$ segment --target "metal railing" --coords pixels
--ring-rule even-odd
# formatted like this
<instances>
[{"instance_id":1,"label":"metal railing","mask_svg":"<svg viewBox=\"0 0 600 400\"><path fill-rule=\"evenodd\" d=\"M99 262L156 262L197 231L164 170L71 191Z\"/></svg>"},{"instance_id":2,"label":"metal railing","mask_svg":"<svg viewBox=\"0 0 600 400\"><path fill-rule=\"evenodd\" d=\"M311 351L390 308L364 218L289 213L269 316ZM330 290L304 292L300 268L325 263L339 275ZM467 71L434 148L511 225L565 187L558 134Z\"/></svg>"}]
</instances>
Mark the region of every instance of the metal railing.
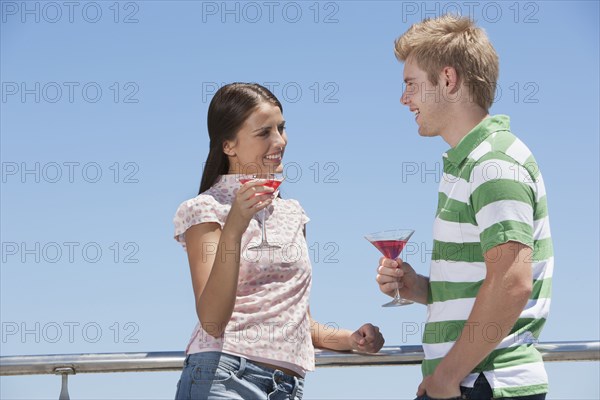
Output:
<instances>
[{"instance_id":1,"label":"metal railing","mask_svg":"<svg viewBox=\"0 0 600 400\"><path fill-rule=\"evenodd\" d=\"M0 376L21 375L37 375L44 374L61 375L62 385L59 400L68 400L68 376L80 373L146 372L165 371L177 371L182 369L185 356L183 352L155 352L141 353L111 353L89 354L9 356L0 357ZM389 365L411 365L420 364L424 357L422 346L411 345L409 346L386 346L378 354L362 354L350 352L340 352L320 350L316 350L316 367L382 366ZM555 342L539 343L535 345L542 355L545 362L568 361L600 361L600 341L580 341L578 342Z\"/></svg>"}]
</instances>

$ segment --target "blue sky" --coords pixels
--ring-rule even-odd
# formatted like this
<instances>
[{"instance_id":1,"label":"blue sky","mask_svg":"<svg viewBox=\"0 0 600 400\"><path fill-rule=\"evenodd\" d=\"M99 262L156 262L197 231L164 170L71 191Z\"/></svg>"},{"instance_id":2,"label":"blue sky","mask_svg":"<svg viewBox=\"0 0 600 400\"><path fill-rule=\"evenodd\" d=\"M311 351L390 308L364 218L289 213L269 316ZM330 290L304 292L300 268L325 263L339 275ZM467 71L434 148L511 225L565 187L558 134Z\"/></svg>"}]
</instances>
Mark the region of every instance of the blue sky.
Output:
<instances>
[{"instance_id":1,"label":"blue sky","mask_svg":"<svg viewBox=\"0 0 600 400\"><path fill-rule=\"evenodd\" d=\"M410 333L426 319L422 305L382 310L384 298L374 280L379 254L362 236L381 229L410 228L417 230L404 254L420 273L427 274L442 154L448 147L440 138L419 138L412 114L398 102L402 89L402 67L393 56L393 41L413 23L446 11L471 15L488 33L501 59L499 91L491 113L510 114L513 131L532 149L546 182L556 259L551 313L541 341L594 340L599 339L599 78L598 1L484 2L313 2L196 2L192 1L74 2L1 1L0 60L2 89L1 110L1 288L2 355L156 351L184 350L196 318L186 256L172 237L172 217L179 203L196 195L207 150L206 111L215 88L230 81L252 81L268 85L283 103L289 140L285 159L288 179L281 188L283 196L300 200L311 219L306 231L313 264L312 314L318 321L355 329L367 320L381 327L388 345L420 344L419 334ZM308 376L305 399L412 398L420 381L419 367L320 369ZM78 375L69 379L72 399L173 398L179 373ZM598 363L547 363L551 384L550 399L599 398ZM61 386L58 376L1 377L0 397L8 399L57 398Z\"/></svg>"}]
</instances>

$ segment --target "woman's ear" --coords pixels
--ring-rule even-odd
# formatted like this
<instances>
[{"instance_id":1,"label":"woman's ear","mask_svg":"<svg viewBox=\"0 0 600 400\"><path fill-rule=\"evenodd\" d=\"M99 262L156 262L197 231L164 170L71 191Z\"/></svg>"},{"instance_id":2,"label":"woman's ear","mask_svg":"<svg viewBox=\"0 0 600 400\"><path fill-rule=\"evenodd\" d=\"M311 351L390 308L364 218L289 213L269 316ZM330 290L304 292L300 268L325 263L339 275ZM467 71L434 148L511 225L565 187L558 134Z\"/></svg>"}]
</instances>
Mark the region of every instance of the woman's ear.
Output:
<instances>
[{"instance_id":1,"label":"woman's ear","mask_svg":"<svg viewBox=\"0 0 600 400\"><path fill-rule=\"evenodd\" d=\"M232 141L227 140L223 142L223 151L227 156L234 157L236 154L234 149L235 147L235 143Z\"/></svg>"}]
</instances>

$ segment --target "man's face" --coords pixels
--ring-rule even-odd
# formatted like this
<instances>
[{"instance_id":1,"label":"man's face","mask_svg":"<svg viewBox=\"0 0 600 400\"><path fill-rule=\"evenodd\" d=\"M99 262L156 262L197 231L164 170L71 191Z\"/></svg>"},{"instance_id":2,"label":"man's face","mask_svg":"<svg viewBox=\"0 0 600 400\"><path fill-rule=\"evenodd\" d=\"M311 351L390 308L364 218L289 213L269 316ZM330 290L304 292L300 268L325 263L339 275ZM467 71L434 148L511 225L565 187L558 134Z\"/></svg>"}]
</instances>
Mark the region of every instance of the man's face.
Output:
<instances>
[{"instance_id":1,"label":"man's face","mask_svg":"<svg viewBox=\"0 0 600 400\"><path fill-rule=\"evenodd\" d=\"M409 107L410 111L414 113L419 135L428 137L439 136L444 126L445 115L444 110L446 109L441 88L443 85L434 85L430 83L427 77L427 73L421 69L410 56L406 61L404 67L404 80L406 88L401 98L401 103Z\"/></svg>"}]
</instances>

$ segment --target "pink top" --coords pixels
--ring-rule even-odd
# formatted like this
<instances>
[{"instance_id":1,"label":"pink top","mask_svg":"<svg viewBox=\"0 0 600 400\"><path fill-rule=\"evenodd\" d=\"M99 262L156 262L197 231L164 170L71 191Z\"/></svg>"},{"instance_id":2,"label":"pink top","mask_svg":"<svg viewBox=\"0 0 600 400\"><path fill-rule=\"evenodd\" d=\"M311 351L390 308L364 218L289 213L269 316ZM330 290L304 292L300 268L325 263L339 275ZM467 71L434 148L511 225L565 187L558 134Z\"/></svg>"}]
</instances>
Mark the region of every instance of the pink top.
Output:
<instances>
[{"instance_id":1,"label":"pink top","mask_svg":"<svg viewBox=\"0 0 600 400\"><path fill-rule=\"evenodd\" d=\"M312 273L307 244L302 229L309 219L297 200L275 198L272 204L266 208L266 227L269 243L281 245L281 249L271 250L249 250L248 247L259 243L261 239L260 212L252 219L241 241L242 249L238 285L233 313L222 337L216 339L206 333L198 321L186 350L187 354L208 351L219 351L291 369L304 376L306 371L314 370L314 349L311 338L308 310ZM175 239L185 247L185 231L195 224L211 222L219 223L223 227L236 192L241 185L235 175L221 175L210 189L180 205L174 218L175 230ZM217 244L206 244L207 254L215 253Z\"/></svg>"}]
</instances>

